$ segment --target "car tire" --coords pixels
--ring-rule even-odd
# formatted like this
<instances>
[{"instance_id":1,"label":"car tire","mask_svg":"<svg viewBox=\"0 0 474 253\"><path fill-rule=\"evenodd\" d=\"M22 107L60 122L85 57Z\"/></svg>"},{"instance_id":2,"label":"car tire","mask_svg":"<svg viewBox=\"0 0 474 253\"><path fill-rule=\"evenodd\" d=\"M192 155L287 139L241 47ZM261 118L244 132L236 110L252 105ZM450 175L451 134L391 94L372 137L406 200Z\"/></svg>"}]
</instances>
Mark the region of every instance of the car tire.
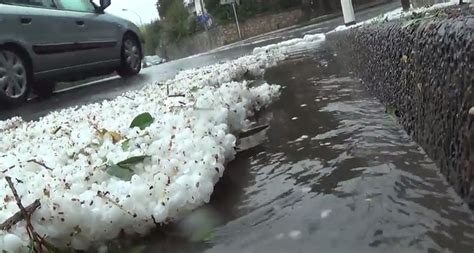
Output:
<instances>
[{"instance_id":1,"label":"car tire","mask_svg":"<svg viewBox=\"0 0 474 253\"><path fill-rule=\"evenodd\" d=\"M56 83L52 81L39 81L41 82L36 82L34 87L33 92L41 98L49 98L52 96L56 86Z\"/></svg>"},{"instance_id":2,"label":"car tire","mask_svg":"<svg viewBox=\"0 0 474 253\"><path fill-rule=\"evenodd\" d=\"M121 52L121 64L117 71L118 75L125 78L133 76L138 74L142 67L142 56L139 42L134 36L127 34L123 40Z\"/></svg>"},{"instance_id":3,"label":"car tire","mask_svg":"<svg viewBox=\"0 0 474 253\"><path fill-rule=\"evenodd\" d=\"M0 104L4 107L8 107L8 108L17 106L25 102L29 94L32 77L30 66L21 53L11 48L0 47Z\"/></svg>"}]
</instances>

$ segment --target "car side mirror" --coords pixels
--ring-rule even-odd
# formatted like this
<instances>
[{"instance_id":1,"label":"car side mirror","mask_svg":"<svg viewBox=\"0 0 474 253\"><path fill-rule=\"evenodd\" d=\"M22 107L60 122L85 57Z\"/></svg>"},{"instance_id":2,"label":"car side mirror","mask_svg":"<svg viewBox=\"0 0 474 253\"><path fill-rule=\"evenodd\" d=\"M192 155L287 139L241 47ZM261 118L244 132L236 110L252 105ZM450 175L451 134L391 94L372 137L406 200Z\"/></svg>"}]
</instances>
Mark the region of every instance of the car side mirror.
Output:
<instances>
[{"instance_id":1,"label":"car side mirror","mask_svg":"<svg viewBox=\"0 0 474 253\"><path fill-rule=\"evenodd\" d=\"M111 4L111 0L100 0L100 7L102 11L109 7Z\"/></svg>"},{"instance_id":2,"label":"car side mirror","mask_svg":"<svg viewBox=\"0 0 474 253\"><path fill-rule=\"evenodd\" d=\"M100 0L99 4L97 4L95 0L90 0L90 1L94 7L97 13L104 13L104 10L110 6L111 4L111 0Z\"/></svg>"}]
</instances>

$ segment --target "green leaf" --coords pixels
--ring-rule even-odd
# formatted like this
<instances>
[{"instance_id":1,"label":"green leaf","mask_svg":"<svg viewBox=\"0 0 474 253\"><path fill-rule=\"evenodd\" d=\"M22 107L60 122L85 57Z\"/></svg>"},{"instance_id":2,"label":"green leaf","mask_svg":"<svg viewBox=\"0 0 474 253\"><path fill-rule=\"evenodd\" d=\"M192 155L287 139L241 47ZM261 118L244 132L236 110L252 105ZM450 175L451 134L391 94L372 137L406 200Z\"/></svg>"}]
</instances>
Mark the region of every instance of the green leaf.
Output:
<instances>
[{"instance_id":1,"label":"green leaf","mask_svg":"<svg viewBox=\"0 0 474 253\"><path fill-rule=\"evenodd\" d=\"M118 166L125 167L129 167L143 161L146 157L147 158L151 156L134 156L136 157L131 157L125 160L118 163L117 164Z\"/></svg>"},{"instance_id":2,"label":"green leaf","mask_svg":"<svg viewBox=\"0 0 474 253\"><path fill-rule=\"evenodd\" d=\"M146 112L135 117L130 126L130 128L138 127L142 130L149 126L154 122L154 118L152 117L150 113Z\"/></svg>"},{"instance_id":3,"label":"green leaf","mask_svg":"<svg viewBox=\"0 0 474 253\"><path fill-rule=\"evenodd\" d=\"M113 165L107 167L107 172L108 174L119 178L126 181L130 181L132 176L134 175L134 171L131 167L136 164L143 161L146 158L151 156L134 156L136 157L131 157L125 160Z\"/></svg>"},{"instance_id":4,"label":"green leaf","mask_svg":"<svg viewBox=\"0 0 474 253\"><path fill-rule=\"evenodd\" d=\"M128 151L130 147L130 140L125 140L127 141L124 141L121 145L123 151Z\"/></svg>"},{"instance_id":5,"label":"green leaf","mask_svg":"<svg viewBox=\"0 0 474 253\"><path fill-rule=\"evenodd\" d=\"M134 174L133 170L128 167L124 166L114 165L107 167L107 173L112 176L114 176L121 179L129 182Z\"/></svg>"}]
</instances>

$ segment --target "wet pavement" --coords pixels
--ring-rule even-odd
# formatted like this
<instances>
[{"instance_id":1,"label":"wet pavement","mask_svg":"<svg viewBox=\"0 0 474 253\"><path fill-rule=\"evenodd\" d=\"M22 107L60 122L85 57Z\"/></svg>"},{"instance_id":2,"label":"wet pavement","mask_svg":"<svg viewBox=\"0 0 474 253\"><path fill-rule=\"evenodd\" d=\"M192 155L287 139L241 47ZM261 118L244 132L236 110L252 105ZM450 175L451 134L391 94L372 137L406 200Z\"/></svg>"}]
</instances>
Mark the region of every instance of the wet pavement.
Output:
<instances>
[{"instance_id":1,"label":"wet pavement","mask_svg":"<svg viewBox=\"0 0 474 253\"><path fill-rule=\"evenodd\" d=\"M192 242L189 235L179 235L179 229L166 227L146 238L136 241L134 245L146 245L142 252L376 252L474 252L474 215L449 186L434 163L385 111L384 106L365 90L359 80L347 71L336 55L325 44L309 52L299 52L278 66L267 71L265 79L271 83L279 84L285 87L279 100L259 116L258 122L269 122L271 127L267 133L267 139L262 146L239 154L235 160L229 164L224 177L217 185L210 204L202 209L212 213L206 222L217 222L210 235L198 242Z\"/></svg>"},{"instance_id":2,"label":"wet pavement","mask_svg":"<svg viewBox=\"0 0 474 253\"><path fill-rule=\"evenodd\" d=\"M186 252L384 252L474 252L474 215L448 185L434 164L419 147L385 111L384 106L365 90L359 80L347 70L334 52L324 43L310 51L300 51L266 73L266 81L284 86L280 100L259 115L256 121L271 124L263 145L239 154L228 166L224 175L216 187L210 203L198 211L208 213L193 226L199 228L206 227L206 236L194 237L180 232L180 222L160 229L146 237L122 243L126 245L120 252L171 252L175 253ZM128 81L113 79L100 82L92 88L88 87L62 93L52 98L56 106L39 101L32 101L25 108L0 113L1 117L22 113L26 118L34 119L51 109L76 104L80 101L93 102L99 99L112 98L127 89L138 88L158 75L162 78L173 77L177 64L185 68L233 57L249 52L254 44L170 63L145 70L142 75ZM327 28L299 32L306 33Z\"/></svg>"}]
</instances>

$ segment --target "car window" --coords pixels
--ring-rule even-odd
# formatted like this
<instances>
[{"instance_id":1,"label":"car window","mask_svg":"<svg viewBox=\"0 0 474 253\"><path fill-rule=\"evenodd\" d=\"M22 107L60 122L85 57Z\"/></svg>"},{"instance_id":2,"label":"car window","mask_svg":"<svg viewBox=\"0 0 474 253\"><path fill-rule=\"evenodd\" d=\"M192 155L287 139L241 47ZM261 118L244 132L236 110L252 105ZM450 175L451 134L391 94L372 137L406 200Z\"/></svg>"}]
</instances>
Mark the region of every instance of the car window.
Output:
<instances>
[{"instance_id":1,"label":"car window","mask_svg":"<svg viewBox=\"0 0 474 253\"><path fill-rule=\"evenodd\" d=\"M42 7L53 8L55 7L54 2L53 0L3 0L2 3L17 5L25 5L29 6Z\"/></svg>"},{"instance_id":2,"label":"car window","mask_svg":"<svg viewBox=\"0 0 474 253\"><path fill-rule=\"evenodd\" d=\"M44 7L51 8L55 8L57 7L55 3L55 0L42 0L43 4Z\"/></svg>"},{"instance_id":3,"label":"car window","mask_svg":"<svg viewBox=\"0 0 474 253\"><path fill-rule=\"evenodd\" d=\"M65 10L75 11L84 12L94 12L95 9L89 0L56 0L56 2L58 6L58 8Z\"/></svg>"}]
</instances>

